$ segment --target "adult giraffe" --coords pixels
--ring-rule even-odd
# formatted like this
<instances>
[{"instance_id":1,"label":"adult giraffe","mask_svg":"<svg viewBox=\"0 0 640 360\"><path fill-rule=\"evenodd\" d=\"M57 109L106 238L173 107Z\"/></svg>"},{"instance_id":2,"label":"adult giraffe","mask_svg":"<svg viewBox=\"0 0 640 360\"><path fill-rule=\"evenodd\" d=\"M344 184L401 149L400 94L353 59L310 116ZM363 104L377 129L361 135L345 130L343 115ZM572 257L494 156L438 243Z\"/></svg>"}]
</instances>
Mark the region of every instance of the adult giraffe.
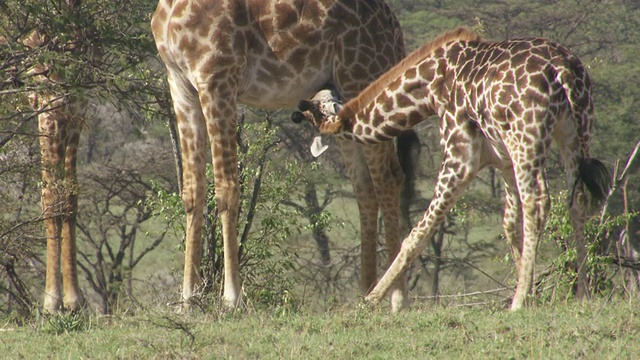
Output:
<instances>
[{"instance_id":1,"label":"adult giraffe","mask_svg":"<svg viewBox=\"0 0 640 360\"><path fill-rule=\"evenodd\" d=\"M297 122L305 118L313 122L321 132L364 143L377 143L391 139L407 129L436 114L440 116L440 141L444 156L431 202L422 219L403 242L400 251L388 270L366 299L372 303L378 303L392 284L421 252L450 209L479 171L486 166L494 166L502 172L505 180L506 203L503 223L506 237L511 247L518 274L517 285L511 308L517 310L523 307L532 285L536 252L550 207L545 175L546 157L552 141L558 146L565 169L569 194L570 220L575 232L578 263L578 297L586 295L586 253L584 241L587 201L585 188L598 200L602 200L609 191L609 170L589 153L594 112L589 76L578 58L559 44L540 38L520 39L497 42L483 41L468 29L460 28L444 34L417 50L342 107L338 95L326 89L318 93L312 101L301 101L299 108L307 113L294 113L291 118Z\"/></svg>"},{"instance_id":2,"label":"adult giraffe","mask_svg":"<svg viewBox=\"0 0 640 360\"><path fill-rule=\"evenodd\" d=\"M232 309L241 303L241 285L238 268L237 226L239 193L238 186L236 136L236 109L238 102L261 108L294 107L301 98L309 97L327 83L333 84L344 98L351 98L377 77L404 57L404 48L401 30L396 17L382 0L357 1L351 0L160 0L151 23L159 54L167 67L169 84L180 135L183 167L183 198L187 219L185 264L182 297L186 304L201 282L200 276L202 215L205 197L205 151L207 135L211 148L217 202L223 230L224 252L224 302ZM355 192L360 213L362 253L361 291L366 294L376 282L376 253L377 219L379 208L382 213L390 259L394 258L399 246L399 198L403 175L392 143L363 146L340 140L339 147ZM405 279L394 281L391 299L394 310L407 306Z\"/></svg>"},{"instance_id":3,"label":"adult giraffe","mask_svg":"<svg viewBox=\"0 0 640 360\"><path fill-rule=\"evenodd\" d=\"M78 187L76 175L77 152L83 120L82 110L68 97L47 90L31 92L30 98L32 106L37 113L41 159L41 201L43 222L45 226L47 242L47 258L46 262L44 308L49 313L55 313L62 307L72 311L80 309L83 298L80 291L77 272L76 253L76 221L78 201ZM28 72L41 84L51 84L56 82L58 76L39 65ZM29 40L38 37L35 32Z\"/></svg>"},{"instance_id":4,"label":"adult giraffe","mask_svg":"<svg viewBox=\"0 0 640 360\"><path fill-rule=\"evenodd\" d=\"M52 314L62 309L73 311L80 309L83 303L83 297L79 286L77 270L76 231L76 221L78 205L78 186L76 172L77 152L87 104L77 97L59 90L63 79L50 65L36 63L27 72L39 86L29 96L33 108L37 113L41 162L41 196L42 216L46 232L47 252L43 309ZM70 40L61 44L50 34L46 34L37 29L20 41L25 46L32 49L50 47L48 51L83 53L92 57L99 57L100 50L97 44L88 44L82 33L81 29L69 28ZM76 17L80 6L80 0L66 0L60 9Z\"/></svg>"}]
</instances>

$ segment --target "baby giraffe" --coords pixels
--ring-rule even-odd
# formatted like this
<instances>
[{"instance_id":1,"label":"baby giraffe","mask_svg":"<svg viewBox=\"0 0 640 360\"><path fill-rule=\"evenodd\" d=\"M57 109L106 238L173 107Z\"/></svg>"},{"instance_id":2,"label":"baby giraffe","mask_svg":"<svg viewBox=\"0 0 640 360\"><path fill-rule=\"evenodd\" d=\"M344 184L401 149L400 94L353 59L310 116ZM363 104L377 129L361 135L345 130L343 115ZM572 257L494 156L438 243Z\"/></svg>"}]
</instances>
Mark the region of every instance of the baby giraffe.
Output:
<instances>
[{"instance_id":1,"label":"baby giraffe","mask_svg":"<svg viewBox=\"0 0 640 360\"><path fill-rule=\"evenodd\" d=\"M302 101L292 119L299 122L304 119L312 122L320 132L363 143L374 143L389 140L433 115L440 116L440 142L444 155L431 203L421 220L404 241L399 253L378 284L365 299L372 304L378 304L393 283L422 251L448 212L479 171L490 165L501 171L505 181L506 202L503 223L506 238L511 247L518 274L516 289L511 305L512 310L521 309L532 289L536 252L550 208L550 202L545 175L545 164L552 141L558 146L565 169L569 195L570 221L574 229L577 249L578 299L588 294L585 260L584 228L587 218L587 199L585 187L597 201L605 199L610 187L610 175L606 165L590 156L590 145L594 114L589 77L579 59L563 46L541 38L516 39L497 42L484 41L467 29L461 28L442 35L414 52L343 106L336 92L331 89L322 90L310 101Z\"/></svg>"}]
</instances>

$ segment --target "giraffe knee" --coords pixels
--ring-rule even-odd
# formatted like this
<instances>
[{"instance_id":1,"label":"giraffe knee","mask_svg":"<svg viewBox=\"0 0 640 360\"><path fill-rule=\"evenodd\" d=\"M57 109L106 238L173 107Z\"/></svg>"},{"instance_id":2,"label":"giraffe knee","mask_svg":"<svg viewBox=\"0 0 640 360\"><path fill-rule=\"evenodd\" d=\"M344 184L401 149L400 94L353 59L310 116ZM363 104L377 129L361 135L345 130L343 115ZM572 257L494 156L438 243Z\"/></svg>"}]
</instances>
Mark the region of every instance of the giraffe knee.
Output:
<instances>
[{"instance_id":1,"label":"giraffe knee","mask_svg":"<svg viewBox=\"0 0 640 360\"><path fill-rule=\"evenodd\" d=\"M239 192L238 188L235 184L231 184L226 186L216 186L216 204L219 212L233 211L237 211L239 204Z\"/></svg>"},{"instance_id":2,"label":"giraffe knee","mask_svg":"<svg viewBox=\"0 0 640 360\"><path fill-rule=\"evenodd\" d=\"M548 194L544 193L537 196L536 198L530 197L528 201L526 199L522 202L523 212L525 219L530 219L528 220L533 222L539 230L544 225L549 214L551 209L551 201Z\"/></svg>"}]
</instances>

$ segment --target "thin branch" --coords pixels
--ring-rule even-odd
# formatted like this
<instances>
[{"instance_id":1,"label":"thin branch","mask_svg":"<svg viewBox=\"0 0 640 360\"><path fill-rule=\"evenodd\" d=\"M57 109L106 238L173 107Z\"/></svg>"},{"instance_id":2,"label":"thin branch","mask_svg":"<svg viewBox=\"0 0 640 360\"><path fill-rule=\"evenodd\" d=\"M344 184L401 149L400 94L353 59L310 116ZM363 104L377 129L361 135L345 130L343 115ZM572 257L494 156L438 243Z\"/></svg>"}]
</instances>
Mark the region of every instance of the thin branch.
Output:
<instances>
[{"instance_id":1,"label":"thin branch","mask_svg":"<svg viewBox=\"0 0 640 360\"><path fill-rule=\"evenodd\" d=\"M505 287L496 288L496 289L477 291L468 293L454 294L446 295L424 296L415 296L416 299L425 300L439 299L448 298L460 298L477 296L484 295L488 295L497 294L501 292L508 291L513 291L514 289L513 287L509 287L505 286Z\"/></svg>"},{"instance_id":2,"label":"thin branch","mask_svg":"<svg viewBox=\"0 0 640 360\"><path fill-rule=\"evenodd\" d=\"M137 265L140 260L148 253L153 250L163 241L168 230L166 229L165 229L159 238L158 238L151 244L141 251L132 263L131 268L132 269Z\"/></svg>"}]
</instances>

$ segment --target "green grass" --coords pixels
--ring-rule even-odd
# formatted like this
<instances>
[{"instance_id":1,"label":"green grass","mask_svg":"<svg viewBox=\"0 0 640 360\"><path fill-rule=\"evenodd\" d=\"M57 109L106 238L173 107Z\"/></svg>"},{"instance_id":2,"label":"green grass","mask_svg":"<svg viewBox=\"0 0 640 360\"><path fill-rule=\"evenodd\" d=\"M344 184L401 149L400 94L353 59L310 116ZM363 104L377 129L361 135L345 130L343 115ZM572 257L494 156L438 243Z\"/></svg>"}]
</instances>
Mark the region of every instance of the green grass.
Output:
<instances>
[{"instance_id":1,"label":"green grass","mask_svg":"<svg viewBox=\"0 0 640 360\"><path fill-rule=\"evenodd\" d=\"M156 358L313 359L418 359L435 358L468 359L550 359L581 358L604 359L633 359L640 351L639 301L616 299L610 301L596 300L583 303L571 302L535 307L516 313L490 306L475 308L415 304L410 311L390 315L385 307L373 310L354 305L322 314L289 313L249 310L236 314L216 315L195 312L187 315L178 314L167 308L154 311L141 311L134 316L90 317L85 320L86 329L56 334L49 324L36 324L14 328L8 323L0 334L0 343L4 356L11 358L125 358Z\"/></svg>"}]
</instances>

